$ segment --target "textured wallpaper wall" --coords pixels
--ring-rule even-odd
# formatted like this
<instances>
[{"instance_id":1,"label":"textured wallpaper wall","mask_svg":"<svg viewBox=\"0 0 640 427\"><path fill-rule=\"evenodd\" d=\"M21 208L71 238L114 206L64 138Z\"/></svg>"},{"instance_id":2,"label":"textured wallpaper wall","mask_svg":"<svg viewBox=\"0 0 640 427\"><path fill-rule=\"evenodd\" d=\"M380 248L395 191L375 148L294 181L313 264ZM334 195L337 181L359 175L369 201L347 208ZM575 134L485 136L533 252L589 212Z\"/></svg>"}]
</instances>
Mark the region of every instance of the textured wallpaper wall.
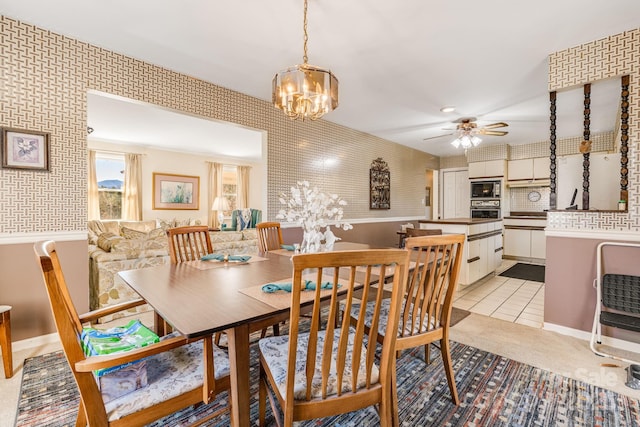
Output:
<instances>
[{"instance_id":1,"label":"textured wallpaper wall","mask_svg":"<svg viewBox=\"0 0 640 427\"><path fill-rule=\"evenodd\" d=\"M306 179L349 200L345 216L350 219L421 216L425 213L420 201L424 193L425 169L439 169L438 158L394 143L321 120L316 122L292 122L268 102L75 40L2 16L0 20L0 125L49 132L51 136L50 173L0 168L0 235L23 232L68 231L85 230L86 223L86 93L92 90L118 95L205 117L237 123L268 132L267 160L268 180L267 219L273 219L280 208L277 195L299 180ZM391 175L391 209L370 211L368 207L369 165L380 156L389 164Z\"/></svg>"},{"instance_id":2,"label":"textured wallpaper wall","mask_svg":"<svg viewBox=\"0 0 640 427\"><path fill-rule=\"evenodd\" d=\"M640 232L640 169L638 143L640 139L640 29L636 29L554 53L549 58L549 91L559 90L603 79L630 75L629 116L629 156L628 212L605 212L601 213L592 211L549 212L547 230L587 230Z\"/></svg>"}]
</instances>

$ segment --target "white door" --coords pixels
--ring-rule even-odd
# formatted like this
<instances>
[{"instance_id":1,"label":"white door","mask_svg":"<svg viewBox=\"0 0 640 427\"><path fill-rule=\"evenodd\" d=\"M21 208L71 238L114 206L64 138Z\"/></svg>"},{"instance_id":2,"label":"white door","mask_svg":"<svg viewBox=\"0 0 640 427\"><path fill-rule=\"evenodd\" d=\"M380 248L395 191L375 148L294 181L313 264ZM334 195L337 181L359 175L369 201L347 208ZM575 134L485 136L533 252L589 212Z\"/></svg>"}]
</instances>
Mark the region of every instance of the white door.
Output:
<instances>
[{"instance_id":1,"label":"white door","mask_svg":"<svg viewBox=\"0 0 640 427\"><path fill-rule=\"evenodd\" d=\"M467 170L461 170L459 171L447 171L443 172L443 219L454 218L466 218L470 216L470 191L469 187L468 174Z\"/></svg>"}]
</instances>

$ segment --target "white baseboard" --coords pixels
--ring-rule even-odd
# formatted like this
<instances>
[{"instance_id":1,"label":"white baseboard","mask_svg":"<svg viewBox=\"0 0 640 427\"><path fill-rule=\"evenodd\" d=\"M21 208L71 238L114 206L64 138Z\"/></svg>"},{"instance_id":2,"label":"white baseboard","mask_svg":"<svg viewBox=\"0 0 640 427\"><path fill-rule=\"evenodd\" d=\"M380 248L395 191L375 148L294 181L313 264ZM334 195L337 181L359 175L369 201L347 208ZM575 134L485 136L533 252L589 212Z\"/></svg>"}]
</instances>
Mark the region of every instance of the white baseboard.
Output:
<instances>
[{"instance_id":1,"label":"white baseboard","mask_svg":"<svg viewBox=\"0 0 640 427\"><path fill-rule=\"evenodd\" d=\"M60 341L58 333L54 333L50 334L44 335L18 341L12 342L12 351L18 351L50 344L56 343L60 343Z\"/></svg>"},{"instance_id":2,"label":"white baseboard","mask_svg":"<svg viewBox=\"0 0 640 427\"><path fill-rule=\"evenodd\" d=\"M590 341L591 337L591 332L579 330L555 324L545 322L543 325L543 329L549 331L560 333L560 334L570 336L587 341ZM640 343L637 343L601 335L601 344L640 354Z\"/></svg>"}]
</instances>

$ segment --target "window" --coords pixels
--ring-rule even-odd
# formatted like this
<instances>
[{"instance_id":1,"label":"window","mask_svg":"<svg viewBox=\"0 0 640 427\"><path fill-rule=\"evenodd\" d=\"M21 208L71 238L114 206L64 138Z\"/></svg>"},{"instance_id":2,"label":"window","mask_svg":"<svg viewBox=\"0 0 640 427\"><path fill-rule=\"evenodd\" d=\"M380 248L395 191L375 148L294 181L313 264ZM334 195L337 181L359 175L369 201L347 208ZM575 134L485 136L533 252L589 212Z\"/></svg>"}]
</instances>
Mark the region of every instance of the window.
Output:
<instances>
[{"instance_id":1,"label":"window","mask_svg":"<svg viewBox=\"0 0 640 427\"><path fill-rule=\"evenodd\" d=\"M224 165L223 168L223 186L222 195L227 199L230 209L224 212L225 217L231 217L232 211L237 209L237 170L236 166Z\"/></svg>"},{"instance_id":2,"label":"window","mask_svg":"<svg viewBox=\"0 0 640 427\"><path fill-rule=\"evenodd\" d=\"M100 213L100 219L121 219L122 215L123 184L124 176L125 162L124 155L120 154L110 154L97 152L96 155L96 173L98 185Z\"/></svg>"}]
</instances>

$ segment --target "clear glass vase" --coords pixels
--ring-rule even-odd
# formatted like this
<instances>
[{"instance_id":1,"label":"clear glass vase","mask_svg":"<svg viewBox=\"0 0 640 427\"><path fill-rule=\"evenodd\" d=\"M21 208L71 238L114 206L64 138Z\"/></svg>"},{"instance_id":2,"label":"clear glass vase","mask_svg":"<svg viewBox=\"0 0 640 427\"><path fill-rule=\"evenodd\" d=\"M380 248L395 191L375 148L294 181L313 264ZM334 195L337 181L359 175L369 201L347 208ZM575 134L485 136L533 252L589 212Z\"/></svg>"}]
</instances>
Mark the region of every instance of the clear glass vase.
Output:
<instances>
[{"instance_id":1,"label":"clear glass vase","mask_svg":"<svg viewBox=\"0 0 640 427\"><path fill-rule=\"evenodd\" d=\"M321 251L321 242L323 235L320 231L320 227L311 229L303 231L303 240L300 249L300 253L315 253Z\"/></svg>"}]
</instances>

